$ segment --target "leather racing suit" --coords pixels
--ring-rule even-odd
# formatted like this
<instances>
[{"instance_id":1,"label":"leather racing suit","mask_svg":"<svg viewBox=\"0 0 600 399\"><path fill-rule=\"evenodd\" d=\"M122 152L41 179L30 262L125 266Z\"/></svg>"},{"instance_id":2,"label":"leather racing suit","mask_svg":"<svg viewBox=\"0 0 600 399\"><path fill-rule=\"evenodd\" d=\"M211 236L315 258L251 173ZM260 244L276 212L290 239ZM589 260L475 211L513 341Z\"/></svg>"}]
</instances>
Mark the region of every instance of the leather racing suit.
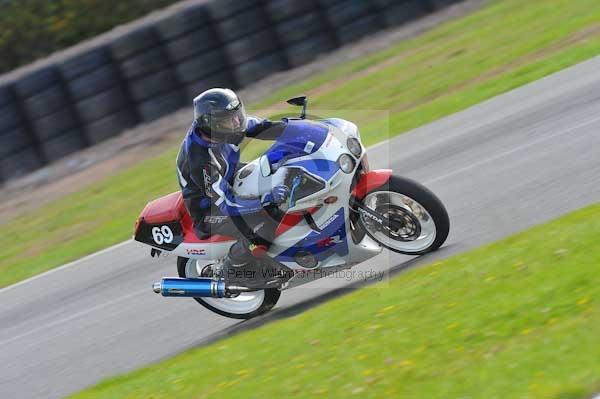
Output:
<instances>
[{"instance_id":1,"label":"leather racing suit","mask_svg":"<svg viewBox=\"0 0 600 399\"><path fill-rule=\"evenodd\" d=\"M240 165L240 147L233 144L212 143L203 139L197 131L197 124L194 120L185 137L177 158L177 174L185 205L193 220L195 232L199 238L205 239L214 234L219 234L233 236L239 239L230 252L236 259L247 257L255 246L267 247L271 243L276 226L274 221L263 213L264 202L259 198L249 199L235 196L231 186L235 173ZM246 137L272 141L277 138L286 126L285 122L274 122L249 116Z\"/></svg>"}]
</instances>

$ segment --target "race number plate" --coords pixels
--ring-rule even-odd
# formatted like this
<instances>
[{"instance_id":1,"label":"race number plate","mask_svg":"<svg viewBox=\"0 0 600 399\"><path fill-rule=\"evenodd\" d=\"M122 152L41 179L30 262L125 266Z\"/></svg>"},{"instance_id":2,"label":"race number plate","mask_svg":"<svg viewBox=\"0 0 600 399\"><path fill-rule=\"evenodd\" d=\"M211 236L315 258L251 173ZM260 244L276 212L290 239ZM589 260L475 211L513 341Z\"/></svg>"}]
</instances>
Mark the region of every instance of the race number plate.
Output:
<instances>
[{"instance_id":1,"label":"race number plate","mask_svg":"<svg viewBox=\"0 0 600 399\"><path fill-rule=\"evenodd\" d=\"M135 240L145 243L157 248L170 251L174 250L183 240L183 236L179 222L175 222L159 224L149 224L142 222L136 235Z\"/></svg>"}]
</instances>

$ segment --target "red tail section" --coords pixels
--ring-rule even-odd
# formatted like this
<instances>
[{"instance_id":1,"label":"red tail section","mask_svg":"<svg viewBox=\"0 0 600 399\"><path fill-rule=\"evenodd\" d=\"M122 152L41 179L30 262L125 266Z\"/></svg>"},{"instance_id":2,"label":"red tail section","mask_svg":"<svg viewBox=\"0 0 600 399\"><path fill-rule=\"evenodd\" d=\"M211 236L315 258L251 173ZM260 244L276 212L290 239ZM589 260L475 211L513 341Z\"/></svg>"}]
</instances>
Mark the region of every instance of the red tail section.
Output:
<instances>
[{"instance_id":1,"label":"red tail section","mask_svg":"<svg viewBox=\"0 0 600 399\"><path fill-rule=\"evenodd\" d=\"M207 243L236 240L234 237L219 235L213 235L206 239L202 240L198 238L194 232L192 219L186 208L180 191L178 191L157 199L148 203L142 212L136 223L136 233L141 222L153 225L165 224L175 222L179 222L184 236L183 241L187 243Z\"/></svg>"},{"instance_id":2,"label":"red tail section","mask_svg":"<svg viewBox=\"0 0 600 399\"><path fill-rule=\"evenodd\" d=\"M182 198L181 192L175 192L152 201L148 203L141 213L140 218L143 218L146 223L151 224L157 224L171 222L179 220L186 215L189 215Z\"/></svg>"}]
</instances>

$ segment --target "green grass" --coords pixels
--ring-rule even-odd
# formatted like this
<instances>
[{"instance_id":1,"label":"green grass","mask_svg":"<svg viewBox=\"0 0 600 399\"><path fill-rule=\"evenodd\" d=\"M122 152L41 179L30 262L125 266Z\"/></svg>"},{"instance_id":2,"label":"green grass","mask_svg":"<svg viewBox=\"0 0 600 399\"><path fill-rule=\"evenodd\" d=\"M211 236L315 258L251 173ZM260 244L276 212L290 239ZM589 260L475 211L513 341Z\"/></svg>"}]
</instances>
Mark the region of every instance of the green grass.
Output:
<instances>
[{"instance_id":1,"label":"green grass","mask_svg":"<svg viewBox=\"0 0 600 399\"><path fill-rule=\"evenodd\" d=\"M311 397L321 394L325 397L482 398L587 398L600 390L600 245L600 205L594 205L501 241L432 265L410 270L385 283L338 298L301 315L282 320L185 353L129 374L107 380L75 396L79 398L219 398L241 397L256 398Z\"/></svg>"},{"instance_id":2,"label":"green grass","mask_svg":"<svg viewBox=\"0 0 600 399\"><path fill-rule=\"evenodd\" d=\"M595 0L551 0L524 2L519 0L493 1L481 10L381 52L339 66L305 81L276 92L252 108L263 110L281 102L289 96L302 92L311 94L311 110L337 110L336 115L359 121L366 144L372 144L468 107L481 101L596 55L600 53L600 8ZM5 286L130 237L134 220L145 203L157 196L177 189L174 168L175 148L163 155L117 174L22 217L17 218L0 226L0 235L11 238L10 243L0 248L0 286ZM264 147L251 145L246 148L246 159ZM358 118L355 110L363 110Z\"/></svg>"}]
</instances>

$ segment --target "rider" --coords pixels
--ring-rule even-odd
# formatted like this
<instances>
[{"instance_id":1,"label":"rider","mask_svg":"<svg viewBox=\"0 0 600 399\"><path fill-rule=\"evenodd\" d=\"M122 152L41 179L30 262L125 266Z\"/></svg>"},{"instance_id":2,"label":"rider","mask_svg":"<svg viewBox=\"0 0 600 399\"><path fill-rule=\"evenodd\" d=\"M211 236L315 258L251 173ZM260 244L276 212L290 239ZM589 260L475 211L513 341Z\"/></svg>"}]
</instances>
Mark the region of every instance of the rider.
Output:
<instances>
[{"instance_id":1,"label":"rider","mask_svg":"<svg viewBox=\"0 0 600 399\"><path fill-rule=\"evenodd\" d=\"M219 234L237 237L238 241L232 246L225 263L235 267L244 266L266 253L272 240L275 227L271 218L264 217L263 208L269 205L277 205L286 201L290 191L289 187L281 185L275 187L261 198L243 198L235 195L232 191L233 176L239 165L240 151L239 146L245 137L272 140L278 137L285 127L285 122L277 122L247 116L242 102L235 92L229 89L213 88L203 92L194 99L194 120L183 142L177 158L177 173L185 205L193 220L196 235L203 240L214 234Z\"/></svg>"}]
</instances>

